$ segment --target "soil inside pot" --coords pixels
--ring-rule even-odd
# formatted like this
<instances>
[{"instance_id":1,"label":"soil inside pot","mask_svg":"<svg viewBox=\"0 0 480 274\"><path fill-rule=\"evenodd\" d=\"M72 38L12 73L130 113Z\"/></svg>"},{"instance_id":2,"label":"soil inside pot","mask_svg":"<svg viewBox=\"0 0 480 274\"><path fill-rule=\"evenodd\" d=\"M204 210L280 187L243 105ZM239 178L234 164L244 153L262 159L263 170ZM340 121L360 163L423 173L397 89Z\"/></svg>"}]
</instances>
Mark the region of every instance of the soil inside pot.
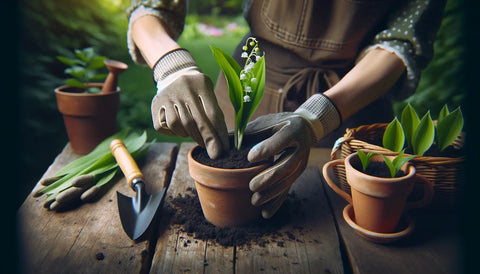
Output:
<instances>
[{"instance_id":1,"label":"soil inside pot","mask_svg":"<svg viewBox=\"0 0 480 274\"><path fill-rule=\"evenodd\" d=\"M232 139L229 147L232 148L217 159L211 159L208 154L205 148L200 147L196 149L192 152L192 157L197 161L205 165L213 167L229 169L234 169L247 168L259 165L264 163L268 161L263 161L255 163L249 162L247 157L249 152L251 148L259 142L258 140L247 139L245 138L239 151L234 147Z\"/></svg>"},{"instance_id":2,"label":"soil inside pot","mask_svg":"<svg viewBox=\"0 0 480 274\"><path fill-rule=\"evenodd\" d=\"M352 167L359 171L372 176L386 178L391 178L390 170L389 169L387 165L383 162L377 162L371 161L366 170L364 172L360 161L352 161ZM406 175L405 171L399 170L396 175L395 177L401 177Z\"/></svg>"},{"instance_id":3,"label":"soil inside pot","mask_svg":"<svg viewBox=\"0 0 480 274\"><path fill-rule=\"evenodd\" d=\"M282 227L290 222L293 216L298 216L302 214L302 209L301 200L296 197L294 193L291 193L277 213L270 219L261 219L249 225L236 227L217 227L207 221L204 216L201 207L200 202L194 189L189 188L187 193L183 196L179 194L176 198L169 197L169 210L172 217L172 223L183 226L183 231L194 236L195 239L208 240L214 240L221 245L226 246L250 246L254 244L264 247L268 242L276 242L277 246L284 247L284 241L281 236L286 235L289 240L297 240L291 230L287 231L279 232ZM187 241L184 245L189 245Z\"/></svg>"}]
</instances>

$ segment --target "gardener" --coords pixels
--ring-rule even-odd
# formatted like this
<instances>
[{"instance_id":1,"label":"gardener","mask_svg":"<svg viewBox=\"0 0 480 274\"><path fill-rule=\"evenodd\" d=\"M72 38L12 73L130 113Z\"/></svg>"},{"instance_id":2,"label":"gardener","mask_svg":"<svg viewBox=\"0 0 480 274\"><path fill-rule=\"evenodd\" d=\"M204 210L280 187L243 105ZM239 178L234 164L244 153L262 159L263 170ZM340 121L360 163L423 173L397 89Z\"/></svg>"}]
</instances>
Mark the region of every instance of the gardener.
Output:
<instances>
[{"instance_id":1,"label":"gardener","mask_svg":"<svg viewBox=\"0 0 480 274\"><path fill-rule=\"evenodd\" d=\"M252 31L246 35L256 37L266 60L266 84L264 97L254 116L259 118L247 125L246 133L263 132L270 136L250 151L248 160L255 162L283 152L282 156L271 168L251 180L250 187L253 192L252 203L256 206L262 206L262 215L266 218L273 216L283 202L290 186L305 169L311 146L332 146L333 142L342 135L346 127L354 128L358 125L392 121L392 100L405 98L413 92L417 86L421 69L425 67L432 57L434 36L439 25L445 1L433 0L387 1L300 1L294 0L278 1L260 0L256 1L244 1L244 15ZM216 158L229 148L226 129L233 129L234 113L229 99L224 77L220 75L214 94L212 81L199 70L193 57L175 42L182 32L186 11L185 0L159 0L133 0L129 11L128 44L131 56L139 64L149 64L158 89L151 106L154 126L159 132L171 135L190 136L200 145L205 146L211 158ZM245 60L240 59L243 40L233 55L242 66Z\"/></svg>"}]
</instances>

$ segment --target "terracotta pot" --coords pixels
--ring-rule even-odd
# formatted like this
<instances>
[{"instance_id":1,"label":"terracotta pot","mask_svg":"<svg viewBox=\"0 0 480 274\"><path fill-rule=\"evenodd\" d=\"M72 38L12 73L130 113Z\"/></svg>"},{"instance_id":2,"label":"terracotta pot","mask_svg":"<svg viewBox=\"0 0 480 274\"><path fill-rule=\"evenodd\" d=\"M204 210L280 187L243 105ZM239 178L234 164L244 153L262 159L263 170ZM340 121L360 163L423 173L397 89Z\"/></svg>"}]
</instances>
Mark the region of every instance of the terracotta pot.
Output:
<instances>
[{"instance_id":1,"label":"terracotta pot","mask_svg":"<svg viewBox=\"0 0 480 274\"><path fill-rule=\"evenodd\" d=\"M118 110L120 105L119 87L116 92L95 94L83 93L81 89L75 88L68 86L62 86L55 89L58 111L63 114L64 122L72 150L76 153L84 155L90 152L103 140L116 132L116 119ZM87 85L101 88L103 84L96 84L92 83Z\"/></svg>"},{"instance_id":2,"label":"terracotta pot","mask_svg":"<svg viewBox=\"0 0 480 274\"><path fill-rule=\"evenodd\" d=\"M358 170L353 167L354 161L360 161L356 152L344 159L340 159L328 162L323 167L323 175L328 185L338 194L351 204L352 204L354 213L354 220L356 224L363 228L374 232L385 233L393 232L398 224L399 220L405 209L422 207L431 202L433 195L433 187L432 183L417 175L415 167L407 162L401 169L406 175L401 177L391 178L386 178L371 176L364 173ZM351 196L346 192L342 190L334 183L329 174L330 169L338 165L345 165L347 181L351 189ZM424 181L424 195L422 200L410 202L406 202L408 195L412 192L415 182ZM381 155L373 156L371 161L383 162Z\"/></svg>"},{"instance_id":3,"label":"terracotta pot","mask_svg":"<svg viewBox=\"0 0 480 274\"><path fill-rule=\"evenodd\" d=\"M191 176L195 181L196 188L205 218L211 223L220 227L232 227L247 224L260 218L261 214L260 208L252 205L251 200L252 193L249 188L249 183L251 179L269 166L269 163L248 168L238 169L227 169L208 166L198 162L192 157L192 153L197 149L203 149L197 145L189 151L188 157L189 171Z\"/></svg>"}]
</instances>

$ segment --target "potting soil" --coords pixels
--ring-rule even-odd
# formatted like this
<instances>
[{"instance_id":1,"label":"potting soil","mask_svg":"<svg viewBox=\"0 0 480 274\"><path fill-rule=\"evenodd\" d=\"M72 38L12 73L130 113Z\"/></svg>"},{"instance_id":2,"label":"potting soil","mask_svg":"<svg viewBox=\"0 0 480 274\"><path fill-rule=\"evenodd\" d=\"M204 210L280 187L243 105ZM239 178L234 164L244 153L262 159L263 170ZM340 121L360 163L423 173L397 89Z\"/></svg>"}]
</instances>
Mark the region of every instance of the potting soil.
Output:
<instances>
[{"instance_id":1,"label":"potting soil","mask_svg":"<svg viewBox=\"0 0 480 274\"><path fill-rule=\"evenodd\" d=\"M251 224L237 227L218 227L208 222L205 218L202 211L200 202L197 196L196 191L190 188L189 193L175 197L169 197L172 213L172 223L182 225L185 232L193 235L195 239L208 240L214 240L218 243L224 246L236 246L256 244L262 246L271 241L276 242L278 246L284 246L284 242L280 238L285 234L290 240L295 240L294 234L290 231L279 232L280 229L290 222L292 214L301 214L301 201L295 198L295 194L290 194L278 212L270 219L260 219ZM271 237L263 237L268 235Z\"/></svg>"}]
</instances>

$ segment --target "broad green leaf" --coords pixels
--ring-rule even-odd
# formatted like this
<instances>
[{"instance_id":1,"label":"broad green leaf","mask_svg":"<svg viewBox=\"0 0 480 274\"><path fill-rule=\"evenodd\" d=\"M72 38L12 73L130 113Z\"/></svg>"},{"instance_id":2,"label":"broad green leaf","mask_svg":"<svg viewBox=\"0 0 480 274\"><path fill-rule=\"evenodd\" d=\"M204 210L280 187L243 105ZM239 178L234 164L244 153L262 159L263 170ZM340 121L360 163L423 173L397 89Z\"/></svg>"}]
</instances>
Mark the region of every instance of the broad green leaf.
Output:
<instances>
[{"instance_id":1,"label":"broad green leaf","mask_svg":"<svg viewBox=\"0 0 480 274\"><path fill-rule=\"evenodd\" d=\"M211 49L214 55L214 57L224 74L228 86L229 92L229 96L236 113L241 108L243 100L243 89L239 77L241 69L237 62L234 59L219 48L212 46L211 45Z\"/></svg>"},{"instance_id":2,"label":"broad green leaf","mask_svg":"<svg viewBox=\"0 0 480 274\"><path fill-rule=\"evenodd\" d=\"M439 122L449 114L448 106L445 104L440 111L437 122Z\"/></svg>"},{"instance_id":3,"label":"broad green leaf","mask_svg":"<svg viewBox=\"0 0 480 274\"><path fill-rule=\"evenodd\" d=\"M104 61L108 58L107 57L101 56L97 56L93 57L87 67L89 69L99 69L105 67Z\"/></svg>"},{"instance_id":4,"label":"broad green leaf","mask_svg":"<svg viewBox=\"0 0 480 274\"><path fill-rule=\"evenodd\" d=\"M385 163L389 169L390 173L392 178L395 177L396 173L395 167L392 161L388 158L386 156L382 155L383 158Z\"/></svg>"},{"instance_id":5,"label":"broad green leaf","mask_svg":"<svg viewBox=\"0 0 480 274\"><path fill-rule=\"evenodd\" d=\"M109 146L111 141L114 139L124 139L127 135L131 129L127 128L107 138L98 145L92 152L73 161L69 164L57 172L54 176L61 176L65 175L69 173L74 173L86 168L88 166L93 164L97 159L102 157L106 154L111 154Z\"/></svg>"},{"instance_id":6,"label":"broad green leaf","mask_svg":"<svg viewBox=\"0 0 480 274\"><path fill-rule=\"evenodd\" d=\"M57 59L64 64L68 66L81 65L85 64L79 60L75 59L73 59L63 56L57 56Z\"/></svg>"},{"instance_id":7,"label":"broad green leaf","mask_svg":"<svg viewBox=\"0 0 480 274\"><path fill-rule=\"evenodd\" d=\"M412 145L412 139L413 133L420 121L420 120L416 112L410 104L408 104L403 110L401 116L401 124L404 131L406 141L408 146L411 147Z\"/></svg>"},{"instance_id":8,"label":"broad green leaf","mask_svg":"<svg viewBox=\"0 0 480 274\"><path fill-rule=\"evenodd\" d=\"M85 88L85 85L81 82L73 78L69 78L71 79L67 79L64 84L72 87L83 88Z\"/></svg>"},{"instance_id":9,"label":"broad green leaf","mask_svg":"<svg viewBox=\"0 0 480 274\"><path fill-rule=\"evenodd\" d=\"M437 122L437 128L436 126L437 134L437 139L438 145L441 151L442 151L447 147L452 144L453 141L457 138L461 131L463 127L464 122L462 113L459 107L447 115L442 119Z\"/></svg>"},{"instance_id":10,"label":"broad green leaf","mask_svg":"<svg viewBox=\"0 0 480 274\"><path fill-rule=\"evenodd\" d=\"M372 157L376 155L377 155L377 153L369 152L366 155L362 150L358 149L357 152L362 165L363 171L365 171L370 163Z\"/></svg>"},{"instance_id":11,"label":"broad green leaf","mask_svg":"<svg viewBox=\"0 0 480 274\"><path fill-rule=\"evenodd\" d=\"M391 177L394 178L403 165L415 157L416 157L416 155L406 156L408 157L403 157L404 153L403 149L402 151L400 151L398 155L392 160L383 155L382 156L384 159L384 161L388 167L389 168Z\"/></svg>"},{"instance_id":12,"label":"broad green leaf","mask_svg":"<svg viewBox=\"0 0 480 274\"><path fill-rule=\"evenodd\" d=\"M87 94L88 93L95 94L101 93L101 89L97 87L90 87L86 89Z\"/></svg>"},{"instance_id":13,"label":"broad green leaf","mask_svg":"<svg viewBox=\"0 0 480 274\"><path fill-rule=\"evenodd\" d=\"M403 131L402 126L396 117L395 117L393 121L389 123L384 133L383 140L383 147L392 151L398 152L403 149L405 138L404 132Z\"/></svg>"},{"instance_id":14,"label":"broad green leaf","mask_svg":"<svg viewBox=\"0 0 480 274\"><path fill-rule=\"evenodd\" d=\"M93 47L87 47L89 48L80 49L76 49L74 50L75 54L78 58L88 64L95 55L95 52Z\"/></svg>"},{"instance_id":15,"label":"broad green leaf","mask_svg":"<svg viewBox=\"0 0 480 274\"><path fill-rule=\"evenodd\" d=\"M96 75L92 75L90 78L91 81L104 80L107 76L107 74L94 74Z\"/></svg>"},{"instance_id":16,"label":"broad green leaf","mask_svg":"<svg viewBox=\"0 0 480 274\"><path fill-rule=\"evenodd\" d=\"M257 80L257 83L252 85L253 93L252 97L253 95L251 106L247 120L248 121L255 111L260 103L262 99L264 93L265 83L265 60L263 56L255 63L253 70L254 75Z\"/></svg>"},{"instance_id":17,"label":"broad green leaf","mask_svg":"<svg viewBox=\"0 0 480 274\"><path fill-rule=\"evenodd\" d=\"M71 181L78 176L85 174L99 175L114 169L118 169L118 165L110 150L110 142L114 139L121 139L124 143L128 150L136 160L139 156L143 156L146 151L141 151L146 149L151 145L144 146L147 139L146 130L141 135L134 132L128 134L128 128L106 139L102 142L90 153L77 159L65 167L56 174L56 176L62 175L63 177L52 184L42 189L41 193L42 193L55 197L57 192L58 193L70 187L71 187Z\"/></svg>"},{"instance_id":18,"label":"broad green leaf","mask_svg":"<svg viewBox=\"0 0 480 274\"><path fill-rule=\"evenodd\" d=\"M435 134L435 130L434 125L429 112L427 112L422 118L417 128L414 132L412 141L412 145L413 151L415 155L423 155L431 146L434 140Z\"/></svg>"},{"instance_id":19,"label":"broad green leaf","mask_svg":"<svg viewBox=\"0 0 480 274\"><path fill-rule=\"evenodd\" d=\"M65 73L77 78L81 78L85 75L86 71L83 67L75 65L69 68L65 69Z\"/></svg>"},{"instance_id":20,"label":"broad green leaf","mask_svg":"<svg viewBox=\"0 0 480 274\"><path fill-rule=\"evenodd\" d=\"M101 176L98 180L96 184L97 187L100 187L106 184L111 181L112 178L116 175L119 170L120 169L115 169Z\"/></svg>"}]
</instances>

